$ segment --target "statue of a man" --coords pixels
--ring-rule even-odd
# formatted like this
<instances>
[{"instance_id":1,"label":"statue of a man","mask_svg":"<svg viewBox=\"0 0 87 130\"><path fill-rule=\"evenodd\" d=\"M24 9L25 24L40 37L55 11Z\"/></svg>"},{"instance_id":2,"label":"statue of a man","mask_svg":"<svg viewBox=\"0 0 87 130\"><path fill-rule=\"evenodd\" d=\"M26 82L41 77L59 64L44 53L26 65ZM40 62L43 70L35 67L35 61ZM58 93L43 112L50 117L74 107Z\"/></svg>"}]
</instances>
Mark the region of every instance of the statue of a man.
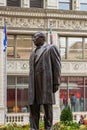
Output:
<instances>
[{"instance_id":1,"label":"statue of a man","mask_svg":"<svg viewBox=\"0 0 87 130\"><path fill-rule=\"evenodd\" d=\"M59 53L55 45L51 44L46 44L45 41L45 35L41 32L36 32L33 38L34 43L36 47L36 48L32 53L30 57L29 68L30 66L29 81L29 99L30 117L30 126L31 130L39 130L39 126L40 110L40 106L43 105L44 111L44 127L46 130L50 130L52 129L53 117L53 106L52 106L55 102L55 95L54 95L56 91L57 91L60 84L61 65L61 61Z\"/></svg>"}]
</instances>

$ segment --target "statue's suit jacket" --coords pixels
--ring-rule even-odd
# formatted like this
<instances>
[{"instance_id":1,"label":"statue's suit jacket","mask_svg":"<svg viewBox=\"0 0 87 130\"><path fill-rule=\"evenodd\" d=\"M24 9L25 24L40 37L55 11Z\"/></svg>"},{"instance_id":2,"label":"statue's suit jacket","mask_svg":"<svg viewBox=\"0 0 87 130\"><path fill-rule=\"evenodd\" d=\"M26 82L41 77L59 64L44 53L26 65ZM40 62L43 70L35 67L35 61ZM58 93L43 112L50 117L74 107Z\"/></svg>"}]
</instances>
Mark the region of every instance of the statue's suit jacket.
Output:
<instances>
[{"instance_id":1,"label":"statue's suit jacket","mask_svg":"<svg viewBox=\"0 0 87 130\"><path fill-rule=\"evenodd\" d=\"M29 105L32 105L34 102L35 101L39 104L51 104L55 103L55 98L54 94L58 89L59 84L60 86L60 82L61 66L61 61L59 53L57 49L54 45L44 44L39 50L38 49L36 54L35 51L33 51L30 57L29 64L29 71L30 69L29 76Z\"/></svg>"}]
</instances>

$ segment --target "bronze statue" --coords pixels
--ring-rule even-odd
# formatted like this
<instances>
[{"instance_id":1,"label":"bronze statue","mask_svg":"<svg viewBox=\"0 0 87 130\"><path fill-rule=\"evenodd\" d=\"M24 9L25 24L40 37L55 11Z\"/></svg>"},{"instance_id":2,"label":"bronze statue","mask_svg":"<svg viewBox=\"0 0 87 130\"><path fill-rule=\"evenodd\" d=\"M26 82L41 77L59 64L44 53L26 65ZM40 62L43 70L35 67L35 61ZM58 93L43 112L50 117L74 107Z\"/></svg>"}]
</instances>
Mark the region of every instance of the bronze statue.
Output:
<instances>
[{"instance_id":1,"label":"bronze statue","mask_svg":"<svg viewBox=\"0 0 87 130\"><path fill-rule=\"evenodd\" d=\"M46 44L45 41L45 35L41 32L36 32L33 38L34 43L36 47L36 48L32 53L30 57L30 62L29 62L30 67L29 80L29 99L30 117L30 126L31 130L39 130L39 126L40 110L40 106L43 105L44 109L44 126L45 130L52 130L53 116L53 108L52 106L55 102L55 95L54 95L56 91L57 91L60 84L61 65L61 61L59 53L55 45L51 44Z\"/></svg>"}]
</instances>

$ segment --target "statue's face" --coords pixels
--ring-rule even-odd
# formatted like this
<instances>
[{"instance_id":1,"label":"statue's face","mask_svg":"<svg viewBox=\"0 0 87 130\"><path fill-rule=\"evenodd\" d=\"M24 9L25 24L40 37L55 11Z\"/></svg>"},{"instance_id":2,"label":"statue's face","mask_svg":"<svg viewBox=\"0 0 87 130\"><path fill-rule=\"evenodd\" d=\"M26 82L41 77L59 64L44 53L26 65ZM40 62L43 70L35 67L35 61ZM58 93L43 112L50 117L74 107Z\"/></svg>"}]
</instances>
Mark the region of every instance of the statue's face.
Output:
<instances>
[{"instance_id":1,"label":"statue's face","mask_svg":"<svg viewBox=\"0 0 87 130\"><path fill-rule=\"evenodd\" d=\"M45 39L44 34L42 36L42 33L36 33L33 38L34 44L37 46L42 46L44 43Z\"/></svg>"}]
</instances>

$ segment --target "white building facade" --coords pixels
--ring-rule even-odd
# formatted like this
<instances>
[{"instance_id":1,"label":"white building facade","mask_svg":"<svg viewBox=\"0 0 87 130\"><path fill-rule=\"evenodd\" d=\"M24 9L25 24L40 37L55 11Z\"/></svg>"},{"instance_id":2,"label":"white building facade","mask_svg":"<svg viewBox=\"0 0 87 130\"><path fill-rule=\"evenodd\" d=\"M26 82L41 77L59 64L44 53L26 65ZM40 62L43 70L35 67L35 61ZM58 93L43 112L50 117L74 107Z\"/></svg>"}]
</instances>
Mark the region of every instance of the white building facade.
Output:
<instances>
[{"instance_id":1,"label":"white building facade","mask_svg":"<svg viewBox=\"0 0 87 130\"><path fill-rule=\"evenodd\" d=\"M62 60L62 70L61 83L60 90L56 94L56 105L54 105L54 123L59 121L60 112L64 108L66 102L72 108L70 98L73 93L76 97L76 102L75 109L73 112L74 120L78 120L78 115L83 112L84 115L86 116L87 107L87 98L86 94L87 88L87 71L86 73L87 66L87 62L86 64L87 58L87 3L83 0L54 0L56 1L50 0L38 0L38 2L35 0L15 0L15 2L12 0L0 0L0 60L1 58L0 67L0 89L1 93L0 95L1 99L0 106L0 122L2 125L5 121L5 110L6 112L6 122L10 122L14 121L18 123L25 123L29 122L28 99L28 86L29 64L29 57L33 47L32 37L35 32L40 31L44 32L46 35L47 41L50 45L50 23L52 26L53 44L56 44L59 50ZM6 23L7 29L7 37L8 41L7 50L7 64L5 61L5 55L3 52L3 31L4 23ZM7 68L7 85L6 82L5 72L5 68ZM43 113L40 117L43 118Z\"/></svg>"}]
</instances>

